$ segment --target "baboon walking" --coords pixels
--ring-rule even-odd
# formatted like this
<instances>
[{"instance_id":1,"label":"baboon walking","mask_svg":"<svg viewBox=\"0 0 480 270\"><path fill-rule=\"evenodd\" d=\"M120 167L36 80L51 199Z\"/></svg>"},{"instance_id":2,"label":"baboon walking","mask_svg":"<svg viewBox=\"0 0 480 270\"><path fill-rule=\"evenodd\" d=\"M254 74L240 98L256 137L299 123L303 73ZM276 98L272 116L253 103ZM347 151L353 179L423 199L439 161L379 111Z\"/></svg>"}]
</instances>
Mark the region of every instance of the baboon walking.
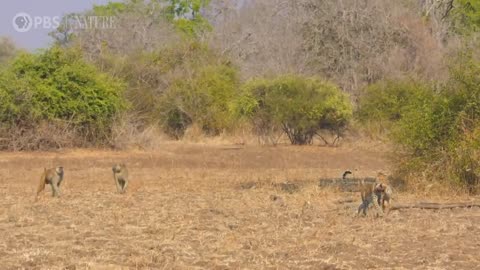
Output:
<instances>
[{"instance_id":1,"label":"baboon walking","mask_svg":"<svg viewBox=\"0 0 480 270\"><path fill-rule=\"evenodd\" d=\"M63 180L64 176L64 172L63 167L57 167L55 168L48 169L44 168L44 172L42 173L37 191L36 195L36 199L38 199L39 195L45 188L45 184L50 184L52 189L52 196L57 198L60 194L60 187L61 183Z\"/></svg>"},{"instance_id":2,"label":"baboon walking","mask_svg":"<svg viewBox=\"0 0 480 270\"><path fill-rule=\"evenodd\" d=\"M114 178L118 193L125 193L128 185L128 170L125 164L123 163L121 164L115 164L112 168Z\"/></svg>"},{"instance_id":3,"label":"baboon walking","mask_svg":"<svg viewBox=\"0 0 480 270\"><path fill-rule=\"evenodd\" d=\"M380 172L379 174L378 172L377 180L379 183L377 186L377 192L379 193L380 197L379 203L382 207L382 211L386 214L388 214L390 210L392 197L393 195L393 189L389 184L385 184L387 183L386 175Z\"/></svg>"}]
</instances>

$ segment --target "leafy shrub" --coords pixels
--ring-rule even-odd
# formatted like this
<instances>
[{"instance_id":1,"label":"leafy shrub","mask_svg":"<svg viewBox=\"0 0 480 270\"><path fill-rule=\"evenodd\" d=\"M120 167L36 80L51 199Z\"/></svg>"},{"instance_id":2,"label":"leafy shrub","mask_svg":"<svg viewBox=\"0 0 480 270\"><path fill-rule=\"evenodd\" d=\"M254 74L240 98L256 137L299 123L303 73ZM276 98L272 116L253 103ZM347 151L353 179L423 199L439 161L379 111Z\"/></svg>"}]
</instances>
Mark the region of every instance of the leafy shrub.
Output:
<instances>
[{"instance_id":1,"label":"leafy shrub","mask_svg":"<svg viewBox=\"0 0 480 270\"><path fill-rule=\"evenodd\" d=\"M451 67L451 78L449 82L440 89L439 93L432 95L427 99L422 99L421 102L412 102L404 116L399 122L396 140L415 152L420 152L434 149L439 147L444 148L453 142L459 142L465 134L474 130L480 117L480 64L465 56Z\"/></svg>"},{"instance_id":2,"label":"leafy shrub","mask_svg":"<svg viewBox=\"0 0 480 270\"><path fill-rule=\"evenodd\" d=\"M158 107L171 86L181 81L184 76L191 78L198 68L209 64L214 65L223 61L210 49L203 43L191 40L183 40L172 44L168 44L151 52L134 52L124 56L120 56L112 53L103 53L97 59L102 63L97 63L105 70L121 78L127 83L128 87L124 95L131 104L130 111L136 115L136 118L141 118L145 125L156 124L165 120L164 114L158 114ZM184 74L191 74L187 76Z\"/></svg>"},{"instance_id":3,"label":"leafy shrub","mask_svg":"<svg viewBox=\"0 0 480 270\"><path fill-rule=\"evenodd\" d=\"M165 131L169 134L177 138L181 137L188 126L193 123L197 124L206 134L215 135L230 126L232 118L232 105L237 89L237 79L236 70L226 65L212 65L198 68L189 77L182 76L173 81L171 86L162 98L159 108Z\"/></svg>"},{"instance_id":4,"label":"leafy shrub","mask_svg":"<svg viewBox=\"0 0 480 270\"><path fill-rule=\"evenodd\" d=\"M399 120L411 109L422 104L424 101L428 100L432 97L433 93L431 89L428 85L419 82L411 81L402 81L386 80L370 85L365 88L359 99L359 107L356 113L356 117L362 122L374 121L385 122L390 122Z\"/></svg>"},{"instance_id":5,"label":"leafy shrub","mask_svg":"<svg viewBox=\"0 0 480 270\"><path fill-rule=\"evenodd\" d=\"M109 136L112 120L115 115L126 107L122 95L124 88L123 83L103 73L99 73L95 67L84 62L81 53L74 49L66 50L54 47L38 54L32 54L24 53L18 56L7 69L0 73L0 122L5 125L17 128L22 127L33 128L41 122L48 121L66 121L90 142L105 141Z\"/></svg>"},{"instance_id":6,"label":"leafy shrub","mask_svg":"<svg viewBox=\"0 0 480 270\"><path fill-rule=\"evenodd\" d=\"M456 184L461 184L467 187L472 193L478 184L480 172L480 63L468 55L461 55L451 68L451 78L447 84L442 87L438 93L409 110L398 122L392 133L394 141L406 149L409 156L404 166L414 169L410 172L414 175L424 174L428 170L433 178Z\"/></svg>"},{"instance_id":7,"label":"leafy shrub","mask_svg":"<svg viewBox=\"0 0 480 270\"><path fill-rule=\"evenodd\" d=\"M281 128L288 137L292 144L308 144L312 143L313 138L320 130L324 129L332 131L339 134L346 125L351 116L352 112L347 96L340 91L335 85L317 78L307 78L295 75L283 75L272 80L260 79L254 80L247 83L244 88L244 96L251 98L250 102L246 97L241 100L243 105L239 106L243 113L251 118L257 129L261 129Z\"/></svg>"}]
</instances>

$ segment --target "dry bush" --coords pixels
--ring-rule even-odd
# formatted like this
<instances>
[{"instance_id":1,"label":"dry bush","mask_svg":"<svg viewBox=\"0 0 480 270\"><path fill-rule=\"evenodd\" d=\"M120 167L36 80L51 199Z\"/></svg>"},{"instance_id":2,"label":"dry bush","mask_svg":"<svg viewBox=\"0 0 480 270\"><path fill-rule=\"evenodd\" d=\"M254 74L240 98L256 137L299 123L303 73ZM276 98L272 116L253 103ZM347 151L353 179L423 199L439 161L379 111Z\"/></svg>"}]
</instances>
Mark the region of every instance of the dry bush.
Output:
<instances>
[{"instance_id":1,"label":"dry bush","mask_svg":"<svg viewBox=\"0 0 480 270\"><path fill-rule=\"evenodd\" d=\"M150 125L145 126L145 121L133 113L129 113L118 117L116 122L113 126L111 142L110 143L113 148L119 150L123 150L135 148L145 150L156 150L161 142L167 140L166 136L156 126Z\"/></svg>"},{"instance_id":2,"label":"dry bush","mask_svg":"<svg viewBox=\"0 0 480 270\"><path fill-rule=\"evenodd\" d=\"M248 125L240 126L230 130L224 130L215 136L210 136L205 134L205 133L199 125L194 123L186 129L184 134L181 138L181 143L202 143L212 145L254 145L258 144L257 136L256 138L251 131L251 126Z\"/></svg>"},{"instance_id":3,"label":"dry bush","mask_svg":"<svg viewBox=\"0 0 480 270\"><path fill-rule=\"evenodd\" d=\"M448 179L440 179L436 173L430 168L422 172L424 173L413 173L404 167L399 169L398 166L391 176L395 183L401 183L400 188L396 187L401 191L407 191L413 194L424 195L422 196L429 197L434 195L447 197L463 196L468 193L466 189L460 185L454 183ZM401 158L396 160L400 163L402 162Z\"/></svg>"},{"instance_id":4,"label":"dry bush","mask_svg":"<svg viewBox=\"0 0 480 270\"><path fill-rule=\"evenodd\" d=\"M276 145L282 142L282 138L284 139L283 141L287 141L287 139L284 132L279 126L267 125L260 123L263 119L257 119L253 120L255 121L253 130L253 134L255 134L258 138L258 143L262 145Z\"/></svg>"},{"instance_id":5,"label":"dry bush","mask_svg":"<svg viewBox=\"0 0 480 270\"><path fill-rule=\"evenodd\" d=\"M33 127L28 127L19 125L1 129L0 132L0 150L25 151L39 150L41 151L46 150L59 149L71 147L87 146L88 142L78 135L81 133L76 131L68 122L58 121L54 123L45 121Z\"/></svg>"},{"instance_id":6,"label":"dry bush","mask_svg":"<svg viewBox=\"0 0 480 270\"><path fill-rule=\"evenodd\" d=\"M228 133L224 133L221 135L225 136L230 137L233 144L240 145L256 145L261 144L259 136L255 135L255 133L251 130L253 130L253 126L251 122L239 120L235 125L235 127Z\"/></svg>"},{"instance_id":7,"label":"dry bush","mask_svg":"<svg viewBox=\"0 0 480 270\"><path fill-rule=\"evenodd\" d=\"M254 132L254 129L251 123L246 121L240 121L234 125L236 127L226 130L224 130L215 136L207 136L198 125L194 123L186 129L184 136L181 137L181 142L192 143L205 143L214 145L218 144L239 145L276 145L279 141L276 136L270 134L266 134L262 136ZM282 138L283 133L280 129L277 135ZM283 143L287 143L285 137Z\"/></svg>"},{"instance_id":8,"label":"dry bush","mask_svg":"<svg viewBox=\"0 0 480 270\"><path fill-rule=\"evenodd\" d=\"M308 55L302 49L303 40L301 28L304 21L303 11L299 7L298 3L294 1L268 0L264 1L246 1L249 3L240 8L235 1L213 1L218 5L213 18L214 32L210 41L211 45L234 60L240 67L244 78L250 78L258 76L291 73L308 74L307 67Z\"/></svg>"},{"instance_id":9,"label":"dry bush","mask_svg":"<svg viewBox=\"0 0 480 270\"><path fill-rule=\"evenodd\" d=\"M73 38L59 41L64 45L80 47L84 57L95 64L100 70L125 80L129 86L126 92L127 98L139 112L138 108L143 108L145 112L150 110L156 100L152 97L160 95L168 86L169 80L164 75L175 62L183 60L179 52L174 51L177 47L179 51L188 48L172 24L165 17L160 15L163 11L160 6L147 4L142 1L132 1L127 3L128 9L116 15L113 29L92 28L84 29L65 29L64 31L71 31L75 34ZM157 53L164 51L171 54L171 59L160 59L161 54ZM59 30L51 35L65 36ZM69 16L74 16L74 14L66 16L63 20L69 20ZM188 57L188 51L181 51Z\"/></svg>"},{"instance_id":10,"label":"dry bush","mask_svg":"<svg viewBox=\"0 0 480 270\"><path fill-rule=\"evenodd\" d=\"M198 124L194 123L193 124L186 128L186 129L183 136L182 135L182 140L190 142L199 142L205 140L206 136L203 130L202 129Z\"/></svg>"},{"instance_id":11,"label":"dry bush","mask_svg":"<svg viewBox=\"0 0 480 270\"><path fill-rule=\"evenodd\" d=\"M342 85L345 90L353 92L366 84L385 78L396 78L404 76L417 76L421 78L436 79L442 79L444 72L442 44L431 35L429 27L417 13L415 9L410 8L397 1L386 1L382 0L370 1L363 1L349 0L338 3L327 1L315 1L307 0L303 3L308 7L307 11L308 21L306 28L306 49L310 50L313 55L312 60L316 70L326 74Z\"/></svg>"},{"instance_id":12,"label":"dry bush","mask_svg":"<svg viewBox=\"0 0 480 270\"><path fill-rule=\"evenodd\" d=\"M415 75L422 78L435 79L444 79L444 68L442 60L445 53L442 43L432 32L431 25L421 18L418 6L412 5L405 5L398 1L388 0L360 1L354 0L334 1L303 0L299 1L263 0L247 1L243 8L235 7L235 1L216 1L217 5L213 17L215 28L211 44L232 58L240 67L245 78L289 72L305 74L320 74L338 83L344 90L354 93L364 85L381 79Z\"/></svg>"},{"instance_id":13,"label":"dry bush","mask_svg":"<svg viewBox=\"0 0 480 270\"><path fill-rule=\"evenodd\" d=\"M107 52L120 55L126 55L133 52L140 51L151 51L159 48L166 44L171 44L179 41L179 36L175 34L174 26L166 21L165 16L159 16L163 11L162 6L146 4L142 1L133 1L126 4L127 8L123 11L116 15L111 28L83 28L75 27L75 23L77 14L69 14L62 19L68 22L51 34L57 41L64 45L76 44L81 46L83 50L92 61L97 61L96 57ZM88 15L93 12L91 11L84 13ZM74 39L72 37L71 33L74 33Z\"/></svg>"},{"instance_id":14,"label":"dry bush","mask_svg":"<svg viewBox=\"0 0 480 270\"><path fill-rule=\"evenodd\" d=\"M12 40L6 37L0 37L0 64L4 65L6 63L12 59L15 56L19 49L17 48Z\"/></svg>"}]
</instances>

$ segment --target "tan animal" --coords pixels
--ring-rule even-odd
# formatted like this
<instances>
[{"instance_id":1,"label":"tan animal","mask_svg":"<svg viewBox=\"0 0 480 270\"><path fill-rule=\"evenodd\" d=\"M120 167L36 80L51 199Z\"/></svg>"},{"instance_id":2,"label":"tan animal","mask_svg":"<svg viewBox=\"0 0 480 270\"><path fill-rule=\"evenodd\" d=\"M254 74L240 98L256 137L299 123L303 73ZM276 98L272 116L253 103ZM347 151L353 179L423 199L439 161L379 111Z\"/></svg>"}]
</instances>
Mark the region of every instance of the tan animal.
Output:
<instances>
[{"instance_id":1,"label":"tan animal","mask_svg":"<svg viewBox=\"0 0 480 270\"><path fill-rule=\"evenodd\" d=\"M39 195L45 188L46 183L47 184L51 184L50 185L52 189L52 196L57 198L60 194L60 185L63 180L64 176L64 172L63 167L57 167L55 168L48 169L44 168L44 172L42 173L37 191L36 195L36 199L38 199Z\"/></svg>"},{"instance_id":2,"label":"tan animal","mask_svg":"<svg viewBox=\"0 0 480 270\"><path fill-rule=\"evenodd\" d=\"M378 216L383 216L386 210L387 215L390 210L390 205L392 194L392 190L390 186L385 183L386 177L384 173L379 173L375 183L364 183L363 178L360 182L360 190L362 202L358 209L357 216L362 212L365 216L370 205L373 204L375 208Z\"/></svg>"},{"instance_id":3,"label":"tan animal","mask_svg":"<svg viewBox=\"0 0 480 270\"><path fill-rule=\"evenodd\" d=\"M382 207L383 212L386 214L390 213L391 202L393 194L393 190L391 186L387 184L387 182L386 175L381 172L379 172L377 178L377 182L380 182L377 186L377 192L379 193L380 197L379 203Z\"/></svg>"},{"instance_id":4,"label":"tan animal","mask_svg":"<svg viewBox=\"0 0 480 270\"><path fill-rule=\"evenodd\" d=\"M125 164L123 163L121 164L115 164L112 168L114 178L118 193L125 193L128 185L128 170Z\"/></svg>"}]
</instances>

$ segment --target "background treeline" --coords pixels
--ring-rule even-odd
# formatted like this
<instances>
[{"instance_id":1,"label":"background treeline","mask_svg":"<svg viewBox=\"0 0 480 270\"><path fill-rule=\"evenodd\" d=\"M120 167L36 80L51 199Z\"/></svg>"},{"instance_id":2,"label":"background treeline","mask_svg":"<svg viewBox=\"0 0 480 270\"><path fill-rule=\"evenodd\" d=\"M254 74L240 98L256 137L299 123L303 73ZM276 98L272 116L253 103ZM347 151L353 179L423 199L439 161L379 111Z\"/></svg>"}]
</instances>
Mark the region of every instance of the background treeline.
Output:
<instances>
[{"instance_id":1,"label":"background treeline","mask_svg":"<svg viewBox=\"0 0 480 270\"><path fill-rule=\"evenodd\" d=\"M22 51L6 38L0 39L0 150L28 150L93 146L123 148L133 145L148 148L159 134L180 140L193 129L204 136L244 133L257 137L264 143L277 143L281 137L293 144L310 144L316 142L334 144L349 130L387 140L398 148L398 175L413 184L433 180L474 191L480 172L480 63L479 58L480 0L348 0L340 1L306 0L162 0L153 1L127 0L93 7L85 13L65 15L62 26L50 34L55 41L51 47L34 53ZM80 29L74 25L78 15L115 16L115 29Z\"/></svg>"}]
</instances>

